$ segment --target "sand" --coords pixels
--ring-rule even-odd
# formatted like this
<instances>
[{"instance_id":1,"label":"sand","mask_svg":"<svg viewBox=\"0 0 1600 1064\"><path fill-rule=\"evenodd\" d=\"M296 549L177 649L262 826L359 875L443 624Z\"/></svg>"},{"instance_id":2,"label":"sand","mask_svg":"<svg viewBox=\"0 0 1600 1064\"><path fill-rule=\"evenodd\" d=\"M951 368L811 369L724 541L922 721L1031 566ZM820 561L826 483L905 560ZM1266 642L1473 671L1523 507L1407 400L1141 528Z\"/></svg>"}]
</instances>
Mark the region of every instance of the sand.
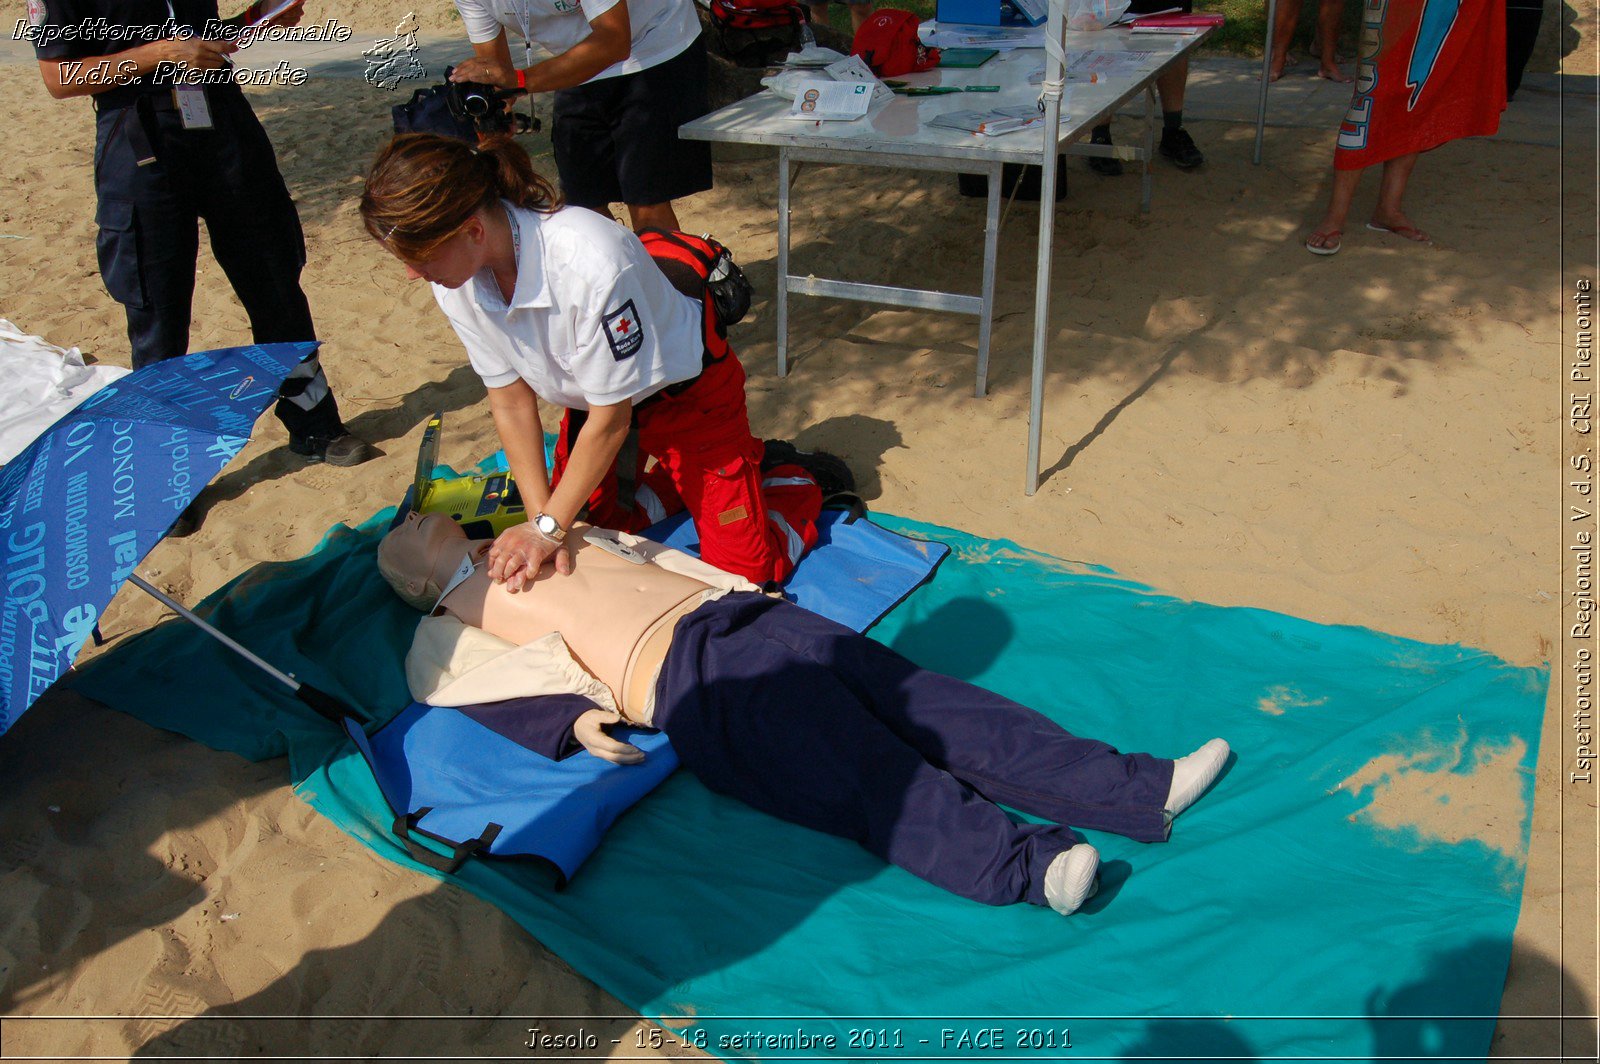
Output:
<instances>
[{"instance_id":1,"label":"sand","mask_svg":"<svg viewBox=\"0 0 1600 1064\"><path fill-rule=\"evenodd\" d=\"M1200 121L1190 127L1211 158L1201 175L1161 171L1154 211L1138 213L1136 179L1096 180L1078 162L1059 218L1041 490L1022 496L1035 247L1030 209L1017 209L1004 234L989 397L973 399L974 328L967 319L798 299L791 312L793 375L775 377L773 304L763 297L734 338L750 370L749 401L756 429L846 456L873 506L1102 565L1180 596L1483 648L1521 666L1555 660L1561 641L1564 445L1561 236L1577 264L1593 235L1594 197L1569 188L1565 213L1556 197L1560 152L1501 140L1449 144L1419 167L1409 204L1437 243L1424 249L1356 229L1337 259L1312 259L1298 243L1328 192L1328 131L1274 129L1271 166L1250 166L1248 126ZM281 763L246 764L74 698L51 694L0 742L0 1004L7 1055L215 1054L240 1032L276 1053L523 1054L524 1017L625 1012L494 909L456 889L388 866L293 798ZM409 476L419 427L434 408L448 411L443 461L471 462L496 446L481 387L428 294L360 232L353 206L364 165L385 136L389 100L356 81L317 80L295 90L251 90L300 208L310 250L305 280L345 419L385 453L353 471L302 465L273 418L205 497L206 522L193 537L159 545L141 572L191 602L257 562L303 555L333 522L358 520L395 501ZM0 65L0 126L29 133L3 160L0 240L0 313L28 331L126 365L123 316L96 276L89 108L50 101L27 66ZM795 212L795 269L889 283L892 260L922 263L921 282L955 291L975 288L982 201L955 199L949 178L820 167L806 172ZM1540 756L1534 833L1504 1012L1595 1012L1592 918L1594 788L1558 788L1569 737L1553 693ZM1520 855L1514 752L1456 779L1395 785L1404 763L1375 763L1347 784L1375 789L1375 821L1450 839L1421 809L1441 786L1485 820L1473 836ZM719 162L716 189L682 205L685 228L711 231L734 248L762 293L772 291L777 202L770 158L751 154ZM202 254L192 347L241 343L247 325L218 268ZM114 641L162 619L152 599L125 591L102 623ZM1555 1052L1550 1025L1502 1022L1494 1052L1512 1057ZM461 1016L423 1026L361 1018L306 1023L293 1016ZM1260 707L1283 716L1308 710L1297 691L1281 690ZM171 1021L205 1012L284 1016L282 1020ZM347 19L385 26L386 5L356 4ZM453 17L432 11L423 27L450 30Z\"/></svg>"}]
</instances>

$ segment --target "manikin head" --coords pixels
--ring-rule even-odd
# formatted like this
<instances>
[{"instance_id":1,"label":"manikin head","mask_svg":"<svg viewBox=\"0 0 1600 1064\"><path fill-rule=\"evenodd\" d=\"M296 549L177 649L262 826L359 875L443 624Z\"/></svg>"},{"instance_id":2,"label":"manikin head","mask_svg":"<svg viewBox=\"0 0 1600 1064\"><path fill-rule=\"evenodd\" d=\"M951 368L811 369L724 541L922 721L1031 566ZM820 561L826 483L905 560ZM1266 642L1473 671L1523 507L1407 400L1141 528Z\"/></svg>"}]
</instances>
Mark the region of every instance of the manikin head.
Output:
<instances>
[{"instance_id":1,"label":"manikin head","mask_svg":"<svg viewBox=\"0 0 1600 1064\"><path fill-rule=\"evenodd\" d=\"M422 514L411 512L385 536L379 546L377 562L380 573L398 595L410 605L420 610L431 611L465 555L471 553L482 554L492 544L491 540L470 541L456 522L445 514Z\"/></svg>"}]
</instances>

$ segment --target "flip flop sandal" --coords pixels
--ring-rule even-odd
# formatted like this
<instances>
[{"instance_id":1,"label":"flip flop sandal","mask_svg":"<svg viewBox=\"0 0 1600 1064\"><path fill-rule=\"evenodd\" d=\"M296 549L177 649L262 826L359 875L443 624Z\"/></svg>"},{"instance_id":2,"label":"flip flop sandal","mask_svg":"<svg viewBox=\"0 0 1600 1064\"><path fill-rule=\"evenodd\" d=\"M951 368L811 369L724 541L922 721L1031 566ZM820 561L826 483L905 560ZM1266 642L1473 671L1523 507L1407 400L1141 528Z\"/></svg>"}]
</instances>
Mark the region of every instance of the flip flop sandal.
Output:
<instances>
[{"instance_id":1,"label":"flip flop sandal","mask_svg":"<svg viewBox=\"0 0 1600 1064\"><path fill-rule=\"evenodd\" d=\"M1432 244L1431 239L1419 229L1411 225L1393 227L1370 221L1365 224L1369 230L1396 235L1413 242L1424 244Z\"/></svg>"},{"instance_id":2,"label":"flip flop sandal","mask_svg":"<svg viewBox=\"0 0 1600 1064\"><path fill-rule=\"evenodd\" d=\"M1323 256L1329 256L1337 254L1342 246L1342 230L1333 230L1322 234L1314 233L1307 238L1304 245L1307 251L1314 255ZM1315 244L1311 241L1319 235L1323 236L1325 242L1321 245Z\"/></svg>"}]
</instances>

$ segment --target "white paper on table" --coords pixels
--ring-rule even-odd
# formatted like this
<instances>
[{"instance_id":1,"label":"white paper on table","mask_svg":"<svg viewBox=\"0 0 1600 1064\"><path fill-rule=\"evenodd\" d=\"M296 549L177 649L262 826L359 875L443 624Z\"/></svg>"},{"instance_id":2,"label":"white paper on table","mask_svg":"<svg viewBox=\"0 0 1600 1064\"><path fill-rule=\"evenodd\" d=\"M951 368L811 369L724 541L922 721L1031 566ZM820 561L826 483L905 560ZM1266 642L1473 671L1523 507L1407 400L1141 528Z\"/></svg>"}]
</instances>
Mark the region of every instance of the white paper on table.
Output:
<instances>
[{"instance_id":1,"label":"white paper on table","mask_svg":"<svg viewBox=\"0 0 1600 1064\"><path fill-rule=\"evenodd\" d=\"M800 85L788 117L805 120L856 120L866 115L872 103L872 86L862 82L840 82L829 80L810 80Z\"/></svg>"},{"instance_id":2,"label":"white paper on table","mask_svg":"<svg viewBox=\"0 0 1600 1064\"><path fill-rule=\"evenodd\" d=\"M1096 82L1105 82L1112 79L1136 79L1144 73L1148 60L1148 54L1141 52L1089 50L1080 52L1069 51L1065 68L1065 79L1069 81Z\"/></svg>"},{"instance_id":3,"label":"white paper on table","mask_svg":"<svg viewBox=\"0 0 1600 1064\"><path fill-rule=\"evenodd\" d=\"M875 76L860 55L851 55L825 67L824 71L837 82L864 83L872 85L872 102L877 103L893 98L893 91Z\"/></svg>"},{"instance_id":4,"label":"white paper on table","mask_svg":"<svg viewBox=\"0 0 1600 1064\"><path fill-rule=\"evenodd\" d=\"M1012 105L985 110L962 110L946 112L934 116L928 120L928 125L956 129L982 136L996 136L1036 126L1043 121L1045 116L1035 103Z\"/></svg>"},{"instance_id":5,"label":"white paper on table","mask_svg":"<svg viewBox=\"0 0 1600 1064\"><path fill-rule=\"evenodd\" d=\"M1043 25L1048 16L1048 0L1011 0L1012 5L1034 26Z\"/></svg>"}]
</instances>

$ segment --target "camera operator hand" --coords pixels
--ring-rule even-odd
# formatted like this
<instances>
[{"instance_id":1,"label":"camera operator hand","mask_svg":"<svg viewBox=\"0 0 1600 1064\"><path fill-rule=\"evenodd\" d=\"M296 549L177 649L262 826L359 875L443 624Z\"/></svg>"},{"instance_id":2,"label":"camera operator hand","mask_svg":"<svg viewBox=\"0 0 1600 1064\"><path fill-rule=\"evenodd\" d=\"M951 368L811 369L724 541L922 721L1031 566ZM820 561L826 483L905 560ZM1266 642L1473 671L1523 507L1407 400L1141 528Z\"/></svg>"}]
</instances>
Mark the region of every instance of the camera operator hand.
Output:
<instances>
[{"instance_id":1,"label":"camera operator hand","mask_svg":"<svg viewBox=\"0 0 1600 1064\"><path fill-rule=\"evenodd\" d=\"M492 85L502 89L514 89L518 87L515 69L508 63L503 63L496 59L475 57L461 61L455 66L450 75L451 82L474 82Z\"/></svg>"},{"instance_id":2,"label":"camera operator hand","mask_svg":"<svg viewBox=\"0 0 1600 1064\"><path fill-rule=\"evenodd\" d=\"M305 6L303 2L298 2L272 18L264 21L260 25L290 27L300 24L305 13Z\"/></svg>"},{"instance_id":3,"label":"camera operator hand","mask_svg":"<svg viewBox=\"0 0 1600 1064\"><path fill-rule=\"evenodd\" d=\"M201 70L218 69L228 64L227 56L238 51L238 45L232 41L203 39L198 36L168 38L155 44L159 61L176 63Z\"/></svg>"}]
</instances>

